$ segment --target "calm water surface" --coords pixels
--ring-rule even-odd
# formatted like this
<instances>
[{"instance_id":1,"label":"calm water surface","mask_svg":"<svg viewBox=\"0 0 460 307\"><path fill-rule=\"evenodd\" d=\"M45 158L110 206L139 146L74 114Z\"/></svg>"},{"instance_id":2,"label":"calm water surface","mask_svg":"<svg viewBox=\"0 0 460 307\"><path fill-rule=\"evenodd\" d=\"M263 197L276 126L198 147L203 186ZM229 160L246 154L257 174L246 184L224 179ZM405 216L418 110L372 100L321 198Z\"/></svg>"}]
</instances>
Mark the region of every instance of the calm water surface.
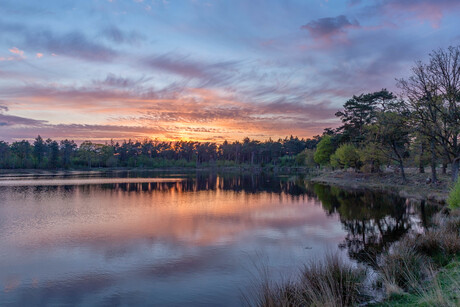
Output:
<instances>
[{"instance_id":1,"label":"calm water surface","mask_svg":"<svg viewBox=\"0 0 460 307\"><path fill-rule=\"evenodd\" d=\"M236 306L241 304L241 295L256 291L258 268L267 266L273 279L296 275L302 264L336 250L353 261L372 264L372 257L377 256L383 248L411 229L423 228L431 208L412 204L400 198L370 193L350 193L334 188L310 184L301 178L260 175L175 174L163 175L148 173L115 173L110 175L35 177L0 177L0 306L80 305L115 306L119 305L132 306L150 305L167 306Z\"/></svg>"}]
</instances>

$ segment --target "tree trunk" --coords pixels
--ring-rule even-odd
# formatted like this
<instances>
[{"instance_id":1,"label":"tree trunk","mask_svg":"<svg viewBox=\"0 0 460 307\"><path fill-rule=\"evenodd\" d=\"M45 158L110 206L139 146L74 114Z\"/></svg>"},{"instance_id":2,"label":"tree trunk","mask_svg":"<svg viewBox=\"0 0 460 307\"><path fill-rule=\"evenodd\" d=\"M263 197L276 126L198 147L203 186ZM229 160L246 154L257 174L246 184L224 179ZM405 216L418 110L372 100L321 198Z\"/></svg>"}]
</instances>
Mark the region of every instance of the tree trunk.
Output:
<instances>
[{"instance_id":1,"label":"tree trunk","mask_svg":"<svg viewBox=\"0 0 460 307\"><path fill-rule=\"evenodd\" d=\"M431 165L432 183L436 183L437 182L436 167L436 158L435 145L434 140L431 140Z\"/></svg>"},{"instance_id":2,"label":"tree trunk","mask_svg":"<svg viewBox=\"0 0 460 307\"><path fill-rule=\"evenodd\" d=\"M442 174L446 174L447 172L447 163L443 163L442 166Z\"/></svg>"},{"instance_id":3,"label":"tree trunk","mask_svg":"<svg viewBox=\"0 0 460 307\"><path fill-rule=\"evenodd\" d=\"M400 160L399 163L399 165L401 173L402 178L404 183L406 183L407 180L406 179L404 168L403 161Z\"/></svg>"},{"instance_id":4,"label":"tree trunk","mask_svg":"<svg viewBox=\"0 0 460 307\"><path fill-rule=\"evenodd\" d=\"M425 169L423 164L421 161L419 164L419 172L420 174L425 173Z\"/></svg>"},{"instance_id":5,"label":"tree trunk","mask_svg":"<svg viewBox=\"0 0 460 307\"><path fill-rule=\"evenodd\" d=\"M425 173L425 169L423 163L423 156L425 147L422 142L420 153L419 164L419 173Z\"/></svg>"},{"instance_id":6,"label":"tree trunk","mask_svg":"<svg viewBox=\"0 0 460 307\"><path fill-rule=\"evenodd\" d=\"M458 157L454 159L452 163L452 181L455 182L457 181L459 172L460 157Z\"/></svg>"}]
</instances>

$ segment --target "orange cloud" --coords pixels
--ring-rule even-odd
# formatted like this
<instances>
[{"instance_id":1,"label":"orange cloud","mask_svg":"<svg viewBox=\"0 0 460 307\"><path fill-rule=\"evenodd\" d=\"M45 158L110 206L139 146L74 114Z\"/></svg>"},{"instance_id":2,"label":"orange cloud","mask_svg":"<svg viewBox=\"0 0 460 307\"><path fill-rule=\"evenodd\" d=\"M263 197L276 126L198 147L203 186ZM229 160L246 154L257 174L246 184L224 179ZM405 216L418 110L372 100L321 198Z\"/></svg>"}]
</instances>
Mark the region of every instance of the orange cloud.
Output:
<instances>
[{"instance_id":1,"label":"orange cloud","mask_svg":"<svg viewBox=\"0 0 460 307\"><path fill-rule=\"evenodd\" d=\"M0 57L0 61L11 61L15 59L14 57Z\"/></svg>"},{"instance_id":2,"label":"orange cloud","mask_svg":"<svg viewBox=\"0 0 460 307\"><path fill-rule=\"evenodd\" d=\"M334 119L335 108L327 102L298 103L282 100L255 104L250 98L222 89L213 89L181 87L155 90L149 87L138 87L143 84L144 80L122 78L108 82L93 81L94 84L81 87L31 84L4 93L11 101L16 101L15 114L28 118L41 118L44 112L52 112L55 119L48 118L49 122L41 127L35 127L34 133L38 132L49 137L63 137L101 139L110 139L116 135L115 139L133 138L141 139L145 138L169 140L187 139L201 141L209 141L240 140L246 137L264 140L270 137L277 139L293 134L302 137L310 137L321 132L327 123L328 127L336 126ZM91 126L71 125L86 119L88 114L93 114L98 120L87 123ZM65 123L59 121L57 114L69 114ZM113 83L130 85L131 87L112 87ZM268 92L282 91L286 89L268 88ZM18 133L17 129L10 132Z\"/></svg>"},{"instance_id":3,"label":"orange cloud","mask_svg":"<svg viewBox=\"0 0 460 307\"><path fill-rule=\"evenodd\" d=\"M21 50L16 47L12 47L14 48L9 49L10 52L14 54L16 54L22 57L24 56L24 51Z\"/></svg>"}]
</instances>

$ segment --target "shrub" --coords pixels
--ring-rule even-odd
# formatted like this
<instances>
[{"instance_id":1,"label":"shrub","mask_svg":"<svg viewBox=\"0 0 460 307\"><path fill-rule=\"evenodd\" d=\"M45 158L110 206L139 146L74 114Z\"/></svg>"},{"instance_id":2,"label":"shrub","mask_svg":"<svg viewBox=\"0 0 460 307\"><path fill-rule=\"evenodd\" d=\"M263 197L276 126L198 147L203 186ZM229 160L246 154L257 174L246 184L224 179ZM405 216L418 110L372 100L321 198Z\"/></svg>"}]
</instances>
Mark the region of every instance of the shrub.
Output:
<instances>
[{"instance_id":1,"label":"shrub","mask_svg":"<svg viewBox=\"0 0 460 307\"><path fill-rule=\"evenodd\" d=\"M417 290L428 275L428 261L426 257L422 255L420 255L407 239L395 244L390 252L384 256L382 264L379 267L387 292L396 292L400 289L411 292Z\"/></svg>"},{"instance_id":2,"label":"shrub","mask_svg":"<svg viewBox=\"0 0 460 307\"><path fill-rule=\"evenodd\" d=\"M342 144L335 152L330 159L331 165L335 167L343 167L345 168L352 167L356 169L359 168L360 163L360 159L357 148L351 144Z\"/></svg>"},{"instance_id":3,"label":"shrub","mask_svg":"<svg viewBox=\"0 0 460 307\"><path fill-rule=\"evenodd\" d=\"M450 208L453 209L460 208L460 177L450 192L448 197L447 202Z\"/></svg>"}]
</instances>

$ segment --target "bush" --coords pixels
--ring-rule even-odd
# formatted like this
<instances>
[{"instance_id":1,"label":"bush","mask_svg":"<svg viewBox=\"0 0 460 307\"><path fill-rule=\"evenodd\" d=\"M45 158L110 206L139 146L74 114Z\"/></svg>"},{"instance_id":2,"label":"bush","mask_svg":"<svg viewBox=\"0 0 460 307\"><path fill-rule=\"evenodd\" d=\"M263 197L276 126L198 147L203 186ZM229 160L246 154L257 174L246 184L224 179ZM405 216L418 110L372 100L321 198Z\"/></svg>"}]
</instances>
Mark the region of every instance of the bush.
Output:
<instances>
[{"instance_id":1,"label":"bush","mask_svg":"<svg viewBox=\"0 0 460 307\"><path fill-rule=\"evenodd\" d=\"M313 149L305 149L295 157L296 162L298 165L302 165L313 168L317 166L317 165L314 159L315 150Z\"/></svg>"},{"instance_id":2,"label":"bush","mask_svg":"<svg viewBox=\"0 0 460 307\"><path fill-rule=\"evenodd\" d=\"M380 171L381 166L386 160L381 151L374 144L370 144L358 150L359 158L360 156L360 161L363 165L361 168L362 171L366 173L375 173Z\"/></svg>"},{"instance_id":3,"label":"bush","mask_svg":"<svg viewBox=\"0 0 460 307\"><path fill-rule=\"evenodd\" d=\"M330 160L332 166L345 168L352 167L358 169L360 165L360 159L358 151L356 147L351 144L342 144L335 152L331 157Z\"/></svg>"},{"instance_id":4,"label":"bush","mask_svg":"<svg viewBox=\"0 0 460 307\"><path fill-rule=\"evenodd\" d=\"M460 177L450 192L448 197L447 202L448 204L451 209L460 208Z\"/></svg>"}]
</instances>

